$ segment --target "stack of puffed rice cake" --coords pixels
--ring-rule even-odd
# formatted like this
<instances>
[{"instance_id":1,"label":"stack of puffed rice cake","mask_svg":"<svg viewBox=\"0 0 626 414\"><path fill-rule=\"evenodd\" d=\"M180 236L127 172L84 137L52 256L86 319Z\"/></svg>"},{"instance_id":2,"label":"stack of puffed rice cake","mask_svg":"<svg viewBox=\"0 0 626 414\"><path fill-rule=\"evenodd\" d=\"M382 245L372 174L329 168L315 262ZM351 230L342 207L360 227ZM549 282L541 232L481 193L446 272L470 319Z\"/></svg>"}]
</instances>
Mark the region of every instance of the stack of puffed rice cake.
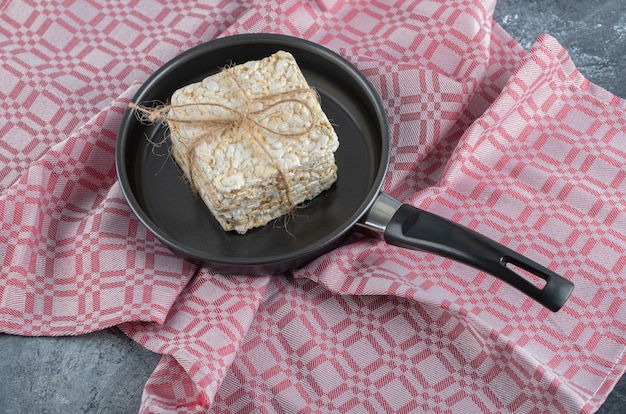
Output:
<instances>
[{"instance_id":1,"label":"stack of puffed rice cake","mask_svg":"<svg viewBox=\"0 0 626 414\"><path fill-rule=\"evenodd\" d=\"M195 189L224 230L234 230L242 234L253 228L261 226L291 211L298 204L315 197L330 187L338 179L334 155L339 145L337 135L321 107L316 94L308 85L293 56L289 52L280 51L268 57L228 68L199 82L187 85L172 94L169 124L174 157Z\"/></svg>"}]
</instances>

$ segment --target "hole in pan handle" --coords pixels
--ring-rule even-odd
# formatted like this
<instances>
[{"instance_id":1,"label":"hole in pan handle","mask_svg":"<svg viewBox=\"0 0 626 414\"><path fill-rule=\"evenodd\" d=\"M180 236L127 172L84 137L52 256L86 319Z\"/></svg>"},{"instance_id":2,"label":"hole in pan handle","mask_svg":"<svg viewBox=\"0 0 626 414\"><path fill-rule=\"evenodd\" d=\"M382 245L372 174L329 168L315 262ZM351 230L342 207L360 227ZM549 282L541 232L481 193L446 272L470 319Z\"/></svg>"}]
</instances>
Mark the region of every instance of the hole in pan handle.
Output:
<instances>
[{"instance_id":1,"label":"hole in pan handle","mask_svg":"<svg viewBox=\"0 0 626 414\"><path fill-rule=\"evenodd\" d=\"M365 226L382 232L387 243L400 247L429 252L460 262L486 272L504 281L554 312L558 311L568 299L574 287L573 283L543 266L496 242L483 235L461 225L431 213L400 202L383 193L379 196L364 222ZM527 272L544 280L543 287L528 280L528 276L524 276L522 272ZM520 268L520 272L513 271Z\"/></svg>"}]
</instances>

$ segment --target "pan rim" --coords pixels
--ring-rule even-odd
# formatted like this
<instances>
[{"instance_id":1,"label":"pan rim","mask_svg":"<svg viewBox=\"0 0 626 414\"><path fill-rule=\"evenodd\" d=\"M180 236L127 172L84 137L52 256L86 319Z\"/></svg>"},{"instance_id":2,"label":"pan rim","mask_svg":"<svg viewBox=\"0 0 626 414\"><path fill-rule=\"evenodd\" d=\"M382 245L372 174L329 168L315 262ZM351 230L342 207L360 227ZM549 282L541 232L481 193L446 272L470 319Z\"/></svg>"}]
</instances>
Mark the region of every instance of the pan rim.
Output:
<instances>
[{"instance_id":1,"label":"pan rim","mask_svg":"<svg viewBox=\"0 0 626 414\"><path fill-rule=\"evenodd\" d=\"M116 169L121 189L131 209L140 222L168 247L184 258L193 262L208 264L218 268L223 264L231 272L235 266L245 272L274 266L274 270L283 271L295 266L288 266L283 270L279 264L289 261L299 260L295 268L336 247L368 212L376 200L387 172L390 154L390 144L389 129L386 113L379 96L370 82L353 64L337 53L316 43L300 38L288 35L268 33L246 33L218 38L192 47L171 59L155 71L140 87L130 102L142 102L143 98L174 68L188 61L225 47L234 47L238 45L268 44L302 49L320 56L336 65L337 68L355 80L369 97L368 103L377 114L380 126L381 154L375 177L368 192L359 205L345 221L343 225L336 227L325 236L295 251L284 252L278 251L274 254L262 257L222 257L186 244L174 239L161 228L143 209L132 187L125 160L127 156L127 131L132 122L136 122L135 116L130 108L126 108L119 127L116 145Z\"/></svg>"}]
</instances>

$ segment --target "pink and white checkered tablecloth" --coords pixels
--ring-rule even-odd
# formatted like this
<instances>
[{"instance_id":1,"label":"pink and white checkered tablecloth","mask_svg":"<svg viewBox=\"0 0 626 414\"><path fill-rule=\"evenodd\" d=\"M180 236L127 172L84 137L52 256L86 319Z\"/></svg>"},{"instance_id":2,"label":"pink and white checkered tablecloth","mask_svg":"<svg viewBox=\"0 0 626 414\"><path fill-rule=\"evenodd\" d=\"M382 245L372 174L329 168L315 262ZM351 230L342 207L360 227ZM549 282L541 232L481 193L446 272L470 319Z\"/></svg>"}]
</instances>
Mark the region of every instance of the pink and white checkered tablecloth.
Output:
<instances>
[{"instance_id":1,"label":"pink and white checkered tablecloth","mask_svg":"<svg viewBox=\"0 0 626 414\"><path fill-rule=\"evenodd\" d=\"M6 0L0 8L0 331L20 335L75 335L117 325L130 337L163 357L145 388L140 412L534 412L592 412L598 408L626 368L626 102L585 80L556 39L543 35L527 53L491 19L496 0L385 1L299 0L244 1L212 0L178 2L138 0L98 2L90 0ZM398 199L460 222L543 264L575 283L574 293L562 310L554 314L495 278L438 256L390 247L380 240L354 234L344 245L290 275L277 277L235 277L196 267L174 256L133 216L117 184L114 156L117 128L130 97L153 71L185 49L217 37L246 32L278 32L309 39L340 53L358 67L380 92L391 124L392 156L384 190Z\"/></svg>"}]
</instances>

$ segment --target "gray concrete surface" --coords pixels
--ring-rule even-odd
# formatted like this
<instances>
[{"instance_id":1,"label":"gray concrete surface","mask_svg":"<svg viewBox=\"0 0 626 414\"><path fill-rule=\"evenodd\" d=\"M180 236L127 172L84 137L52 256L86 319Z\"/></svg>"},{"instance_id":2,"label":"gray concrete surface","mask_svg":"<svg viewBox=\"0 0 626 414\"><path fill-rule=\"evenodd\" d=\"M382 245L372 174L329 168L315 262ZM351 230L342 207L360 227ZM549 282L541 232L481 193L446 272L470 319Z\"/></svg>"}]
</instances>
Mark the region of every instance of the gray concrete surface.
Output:
<instances>
[{"instance_id":1,"label":"gray concrete surface","mask_svg":"<svg viewBox=\"0 0 626 414\"><path fill-rule=\"evenodd\" d=\"M618 96L626 99L626 13L626 0L621 0L500 0L497 4L494 19L526 49L530 49L540 33L548 33L557 39L568 51L579 70L591 81Z\"/></svg>"},{"instance_id":2,"label":"gray concrete surface","mask_svg":"<svg viewBox=\"0 0 626 414\"><path fill-rule=\"evenodd\" d=\"M161 356L147 350L131 340L116 327L106 330L76 337L46 337L28 338L0 334L0 413L31 414L44 413L57 414L88 413L137 413L144 385L155 368Z\"/></svg>"},{"instance_id":3,"label":"gray concrete surface","mask_svg":"<svg viewBox=\"0 0 626 414\"><path fill-rule=\"evenodd\" d=\"M113 327L107 330L77 337L45 338L26 338L0 334L0 413L134 413L138 410L144 384L156 366L160 356L144 349ZM499 0L494 18L524 47L528 49L540 33L549 33L558 39L568 50L581 72L592 81L619 96L626 98L626 0ZM623 378L600 410L601 414L626 413L626 379Z\"/></svg>"}]
</instances>

